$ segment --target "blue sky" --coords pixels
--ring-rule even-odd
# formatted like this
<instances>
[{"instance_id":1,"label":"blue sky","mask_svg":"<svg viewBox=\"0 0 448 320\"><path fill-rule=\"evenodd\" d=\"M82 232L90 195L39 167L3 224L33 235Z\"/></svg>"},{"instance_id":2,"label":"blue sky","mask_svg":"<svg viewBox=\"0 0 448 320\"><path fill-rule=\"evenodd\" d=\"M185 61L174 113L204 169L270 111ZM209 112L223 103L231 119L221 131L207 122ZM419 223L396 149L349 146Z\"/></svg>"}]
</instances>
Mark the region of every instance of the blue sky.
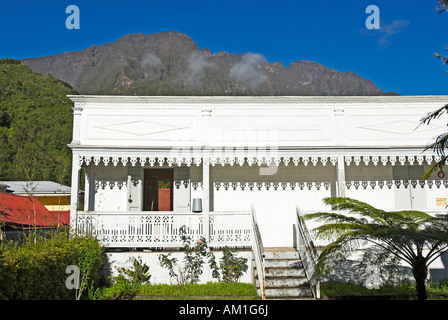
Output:
<instances>
[{"instance_id":1,"label":"blue sky","mask_svg":"<svg viewBox=\"0 0 448 320\"><path fill-rule=\"evenodd\" d=\"M403 95L429 95L448 94L448 68L442 66L441 61L431 55L436 52L448 55L444 47L448 45L448 13L436 14L436 0L269 0L144 0L110 1L44 0L0 0L0 58L8 57L18 59L51 55L112 42L129 33L142 33L147 34L172 30L187 34L201 48L207 48L212 52L225 51L232 53L252 52L261 54L270 62L282 61L285 66L297 60L313 61L342 72L351 71L371 81L384 91L394 91ZM68 5L77 5L80 11L80 30L68 30L64 24L68 16L64 11ZM380 30L367 30L365 23L369 15L365 13L368 5L376 5L380 11Z\"/></svg>"}]
</instances>

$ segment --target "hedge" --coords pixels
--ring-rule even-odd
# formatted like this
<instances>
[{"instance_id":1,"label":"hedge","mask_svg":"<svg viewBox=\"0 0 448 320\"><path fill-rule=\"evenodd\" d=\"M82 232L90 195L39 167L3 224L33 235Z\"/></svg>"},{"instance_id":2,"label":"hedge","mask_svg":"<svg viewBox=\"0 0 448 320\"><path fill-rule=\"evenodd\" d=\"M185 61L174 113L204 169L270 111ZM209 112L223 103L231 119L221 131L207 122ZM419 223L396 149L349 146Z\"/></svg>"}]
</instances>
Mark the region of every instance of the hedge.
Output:
<instances>
[{"instance_id":1,"label":"hedge","mask_svg":"<svg viewBox=\"0 0 448 320\"><path fill-rule=\"evenodd\" d=\"M45 237L34 234L29 235L20 243L15 242L1 243L0 248L2 257L0 263L0 299L22 300L39 299L37 300L75 299L75 290L66 288L66 280L70 274L66 273L66 268L70 265L82 265L86 255L91 261L92 268L89 283L89 287L93 280L98 285L100 280L103 261L103 249L95 239L87 236L68 236L68 231L59 231Z\"/></svg>"}]
</instances>

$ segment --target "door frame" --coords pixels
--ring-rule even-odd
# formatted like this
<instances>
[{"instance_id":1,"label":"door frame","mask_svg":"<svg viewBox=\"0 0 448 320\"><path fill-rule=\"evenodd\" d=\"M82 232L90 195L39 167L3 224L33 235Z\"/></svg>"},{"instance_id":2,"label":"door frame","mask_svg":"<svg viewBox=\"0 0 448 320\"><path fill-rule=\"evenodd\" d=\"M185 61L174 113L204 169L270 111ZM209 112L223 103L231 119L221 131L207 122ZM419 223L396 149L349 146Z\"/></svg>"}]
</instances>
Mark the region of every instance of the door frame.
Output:
<instances>
[{"instance_id":1,"label":"door frame","mask_svg":"<svg viewBox=\"0 0 448 320\"><path fill-rule=\"evenodd\" d=\"M174 168L145 168L143 172L143 211L150 211L146 204L147 189L146 182L149 180L157 180L157 197L159 196L159 192L158 183L161 180L165 180L169 179L170 183L170 210L165 212L173 211L174 205L174 195L173 191L174 187ZM158 200L157 201L157 210L152 211L159 211Z\"/></svg>"}]
</instances>

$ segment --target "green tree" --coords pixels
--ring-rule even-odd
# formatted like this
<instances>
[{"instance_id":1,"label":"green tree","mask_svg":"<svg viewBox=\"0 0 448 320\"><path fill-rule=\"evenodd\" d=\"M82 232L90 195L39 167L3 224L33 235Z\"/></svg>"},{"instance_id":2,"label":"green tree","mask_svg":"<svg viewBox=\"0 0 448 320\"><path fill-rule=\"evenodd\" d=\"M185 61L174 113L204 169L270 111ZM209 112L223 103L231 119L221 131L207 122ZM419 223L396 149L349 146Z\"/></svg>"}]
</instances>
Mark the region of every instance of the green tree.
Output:
<instances>
[{"instance_id":1,"label":"green tree","mask_svg":"<svg viewBox=\"0 0 448 320\"><path fill-rule=\"evenodd\" d=\"M425 283L428 273L428 268L430 264L448 249L448 215L431 216L421 211L399 211L389 212L375 208L366 203L349 198L332 197L323 199L325 204L330 205L338 212L320 212L307 215L305 219L314 219L325 222L313 230L318 238L328 239L333 241L325 247L318 258L318 272L327 274L334 266L334 260L341 261L356 251L359 245L371 244L382 249L411 266L416 285L418 300L425 300L427 296Z\"/></svg>"},{"instance_id":2,"label":"green tree","mask_svg":"<svg viewBox=\"0 0 448 320\"><path fill-rule=\"evenodd\" d=\"M20 180L24 181L39 180L49 180L64 184L70 184L71 164L71 150L67 145L71 142L72 134L72 112L73 102L65 96L76 93L68 84L54 78L51 74L47 75L32 72L30 68L13 59L0 59L0 151L0 180Z\"/></svg>"}]
</instances>

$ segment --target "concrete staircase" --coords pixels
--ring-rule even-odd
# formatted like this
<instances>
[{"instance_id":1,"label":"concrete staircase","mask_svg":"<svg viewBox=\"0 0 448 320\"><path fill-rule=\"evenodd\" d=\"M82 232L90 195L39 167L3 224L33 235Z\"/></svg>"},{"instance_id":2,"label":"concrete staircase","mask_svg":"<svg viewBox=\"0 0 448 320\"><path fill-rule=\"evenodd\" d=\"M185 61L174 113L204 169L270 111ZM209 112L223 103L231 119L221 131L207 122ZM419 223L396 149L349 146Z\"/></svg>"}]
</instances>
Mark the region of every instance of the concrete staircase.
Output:
<instances>
[{"instance_id":1,"label":"concrete staircase","mask_svg":"<svg viewBox=\"0 0 448 320\"><path fill-rule=\"evenodd\" d=\"M266 299L313 299L312 292L307 279L297 251L293 248L265 248L265 287ZM257 288L259 285L258 280L257 282Z\"/></svg>"}]
</instances>

